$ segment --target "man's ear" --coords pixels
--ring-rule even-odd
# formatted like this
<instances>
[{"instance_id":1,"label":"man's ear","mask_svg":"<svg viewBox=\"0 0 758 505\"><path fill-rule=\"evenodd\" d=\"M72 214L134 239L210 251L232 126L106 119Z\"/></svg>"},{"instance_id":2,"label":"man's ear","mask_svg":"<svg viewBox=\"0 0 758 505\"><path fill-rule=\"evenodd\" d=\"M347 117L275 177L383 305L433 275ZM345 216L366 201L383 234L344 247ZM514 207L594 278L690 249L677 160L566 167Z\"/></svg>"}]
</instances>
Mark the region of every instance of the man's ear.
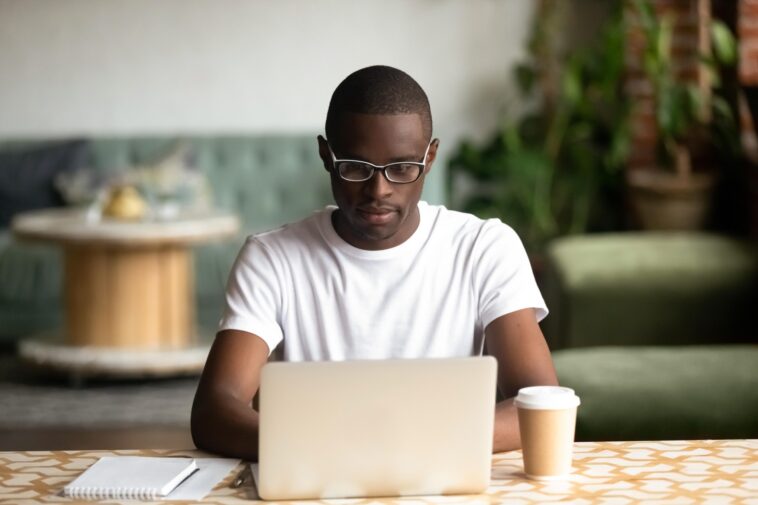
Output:
<instances>
[{"instance_id":1,"label":"man's ear","mask_svg":"<svg viewBox=\"0 0 758 505\"><path fill-rule=\"evenodd\" d=\"M319 155L323 163L325 170L331 173L332 164L332 160L329 149L327 141L322 135L318 135L317 138L319 151Z\"/></svg>"},{"instance_id":2,"label":"man's ear","mask_svg":"<svg viewBox=\"0 0 758 505\"><path fill-rule=\"evenodd\" d=\"M427 160L425 167L424 173L426 174L430 172L434 161L436 160L436 156L439 145L439 139L434 139L431 143L427 156L426 160Z\"/></svg>"}]
</instances>

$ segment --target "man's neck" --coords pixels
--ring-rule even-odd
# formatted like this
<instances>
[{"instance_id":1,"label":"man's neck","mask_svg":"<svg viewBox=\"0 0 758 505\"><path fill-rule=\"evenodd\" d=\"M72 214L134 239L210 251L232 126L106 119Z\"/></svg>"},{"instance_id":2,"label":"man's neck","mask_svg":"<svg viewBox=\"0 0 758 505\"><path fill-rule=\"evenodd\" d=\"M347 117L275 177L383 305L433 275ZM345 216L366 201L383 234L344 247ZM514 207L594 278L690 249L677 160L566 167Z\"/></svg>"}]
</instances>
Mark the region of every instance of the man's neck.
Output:
<instances>
[{"instance_id":1,"label":"man's neck","mask_svg":"<svg viewBox=\"0 0 758 505\"><path fill-rule=\"evenodd\" d=\"M420 223L420 212L417 205L396 232L386 237L376 237L357 233L352 229L339 208L334 211L331 216L331 223L337 235L350 245L359 249L376 251L388 249L399 246L411 238L418 228Z\"/></svg>"}]
</instances>

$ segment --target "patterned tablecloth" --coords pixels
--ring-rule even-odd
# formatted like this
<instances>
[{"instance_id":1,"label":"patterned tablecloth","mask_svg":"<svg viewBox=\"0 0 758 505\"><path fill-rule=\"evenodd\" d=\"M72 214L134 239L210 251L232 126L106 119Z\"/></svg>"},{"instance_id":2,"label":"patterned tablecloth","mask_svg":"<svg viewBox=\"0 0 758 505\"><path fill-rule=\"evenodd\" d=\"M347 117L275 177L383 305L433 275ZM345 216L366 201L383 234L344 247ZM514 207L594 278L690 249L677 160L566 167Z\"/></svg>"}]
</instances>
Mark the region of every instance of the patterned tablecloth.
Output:
<instances>
[{"instance_id":1,"label":"patterned tablecloth","mask_svg":"<svg viewBox=\"0 0 758 505\"><path fill-rule=\"evenodd\" d=\"M758 440L722 440L718 441L673 441L576 443L573 475L569 481L544 483L527 480L524 476L520 451L493 455L492 482L487 495L380 499L331 500L325 503L346 503L360 505L392 503L413 504L440 503L536 503L564 501L575 503L745 503L758 504ZM64 486L100 457L108 454L177 455L208 456L198 451L124 450L111 451L0 452L0 503L71 503L59 494ZM232 489L229 485L237 474L236 470L224 479L203 502L213 504L251 504L257 497L253 485Z\"/></svg>"}]
</instances>

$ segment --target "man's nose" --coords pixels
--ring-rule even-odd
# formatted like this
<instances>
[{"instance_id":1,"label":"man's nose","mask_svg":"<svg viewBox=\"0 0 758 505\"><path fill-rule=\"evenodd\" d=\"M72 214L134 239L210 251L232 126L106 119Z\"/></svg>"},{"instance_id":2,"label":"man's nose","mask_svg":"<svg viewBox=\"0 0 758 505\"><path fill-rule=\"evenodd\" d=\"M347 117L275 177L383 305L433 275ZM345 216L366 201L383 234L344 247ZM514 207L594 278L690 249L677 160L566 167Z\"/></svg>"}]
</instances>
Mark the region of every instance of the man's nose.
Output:
<instances>
[{"instance_id":1,"label":"man's nose","mask_svg":"<svg viewBox=\"0 0 758 505\"><path fill-rule=\"evenodd\" d=\"M371 178L366 183L365 187L367 192L373 197L377 199L385 198L393 193L393 184L387 179L384 170L375 170L375 171Z\"/></svg>"}]
</instances>

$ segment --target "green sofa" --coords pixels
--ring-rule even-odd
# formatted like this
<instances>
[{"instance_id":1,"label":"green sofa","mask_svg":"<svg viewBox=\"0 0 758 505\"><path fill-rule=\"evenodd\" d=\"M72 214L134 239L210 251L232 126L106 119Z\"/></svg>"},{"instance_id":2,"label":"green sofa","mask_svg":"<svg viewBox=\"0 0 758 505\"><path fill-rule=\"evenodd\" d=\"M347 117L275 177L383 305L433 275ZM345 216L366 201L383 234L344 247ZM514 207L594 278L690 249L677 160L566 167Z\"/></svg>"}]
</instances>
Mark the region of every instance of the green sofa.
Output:
<instances>
[{"instance_id":1,"label":"green sofa","mask_svg":"<svg viewBox=\"0 0 758 505\"><path fill-rule=\"evenodd\" d=\"M758 302L758 246L738 240L704 233L636 233L589 235L556 240L549 249L543 291L551 313L543 324L561 383L575 389L583 400L578 414L577 435L578 440L617 440L727 438L758 438L758 323L754 317Z\"/></svg>"},{"instance_id":2,"label":"green sofa","mask_svg":"<svg viewBox=\"0 0 758 505\"><path fill-rule=\"evenodd\" d=\"M205 174L212 191L212 200L215 206L239 214L243 229L237 238L228 241L200 246L195 249L195 272L198 320L200 327L211 334L220 315L224 288L230 267L246 235L296 220L333 201L328 176L318 155L316 139L314 135L235 136L129 137L92 139L87 142L85 166L105 175L111 175L138 165L153 163L172 152L180 141L185 142L195 166ZM0 342L13 342L26 335L52 330L61 324L61 252L54 246L17 241L7 229L0 229ZM7 141L0 141L0 153L17 152L51 144L51 141ZM423 198L435 203L443 202L441 177L435 177L427 181Z\"/></svg>"}]
</instances>

